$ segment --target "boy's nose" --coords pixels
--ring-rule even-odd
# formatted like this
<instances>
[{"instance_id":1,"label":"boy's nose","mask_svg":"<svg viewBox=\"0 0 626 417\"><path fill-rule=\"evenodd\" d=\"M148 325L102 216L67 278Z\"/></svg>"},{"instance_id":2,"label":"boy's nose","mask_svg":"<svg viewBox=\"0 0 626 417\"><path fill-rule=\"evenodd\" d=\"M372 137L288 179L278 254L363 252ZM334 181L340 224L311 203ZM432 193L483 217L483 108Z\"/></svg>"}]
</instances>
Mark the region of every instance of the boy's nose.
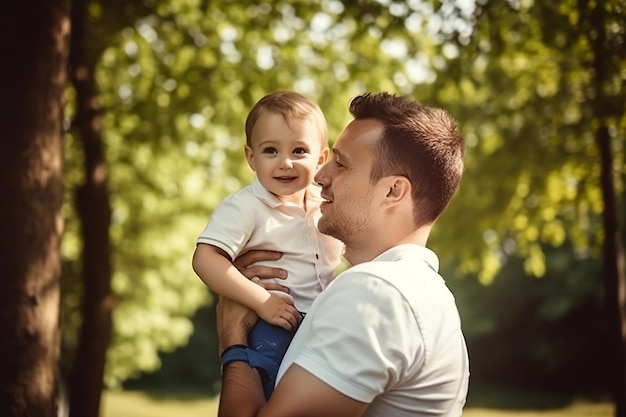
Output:
<instances>
[{"instance_id":1,"label":"boy's nose","mask_svg":"<svg viewBox=\"0 0 626 417\"><path fill-rule=\"evenodd\" d=\"M291 159L289 158L283 158L281 161L280 167L285 169L289 169L293 167L293 163Z\"/></svg>"}]
</instances>

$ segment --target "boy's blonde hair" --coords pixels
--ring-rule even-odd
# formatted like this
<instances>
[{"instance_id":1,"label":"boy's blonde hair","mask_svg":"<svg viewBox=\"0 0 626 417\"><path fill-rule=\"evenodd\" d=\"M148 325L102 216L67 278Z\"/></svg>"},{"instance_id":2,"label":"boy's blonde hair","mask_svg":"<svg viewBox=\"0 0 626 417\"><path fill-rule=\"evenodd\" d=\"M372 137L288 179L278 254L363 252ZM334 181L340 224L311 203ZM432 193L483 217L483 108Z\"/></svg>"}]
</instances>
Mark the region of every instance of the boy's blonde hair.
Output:
<instances>
[{"instance_id":1,"label":"boy's blonde hair","mask_svg":"<svg viewBox=\"0 0 626 417\"><path fill-rule=\"evenodd\" d=\"M245 124L246 144L250 147L252 133L254 126L262 115L268 113L275 113L283 116L288 125L291 119L295 119L312 118L320 133L322 147L326 147L328 143L328 130L326 120L320 107L315 103L301 94L290 91L275 91L263 97L253 106L248 115Z\"/></svg>"}]
</instances>

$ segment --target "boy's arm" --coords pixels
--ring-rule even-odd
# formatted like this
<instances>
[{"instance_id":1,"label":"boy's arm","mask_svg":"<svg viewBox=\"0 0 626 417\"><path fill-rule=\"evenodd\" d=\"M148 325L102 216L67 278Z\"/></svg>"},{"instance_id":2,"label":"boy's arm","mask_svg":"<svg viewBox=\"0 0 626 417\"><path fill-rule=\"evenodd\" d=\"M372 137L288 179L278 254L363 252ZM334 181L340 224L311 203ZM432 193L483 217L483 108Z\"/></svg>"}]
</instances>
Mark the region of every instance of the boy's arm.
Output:
<instances>
[{"instance_id":1,"label":"boy's arm","mask_svg":"<svg viewBox=\"0 0 626 417\"><path fill-rule=\"evenodd\" d=\"M259 316L269 323L291 330L295 329L300 315L295 307L291 304L277 296L271 294L261 286L249 280L233 265L224 251L211 245L199 243L195 250L192 263L195 272L207 286L220 295L238 302L256 311Z\"/></svg>"}]
</instances>

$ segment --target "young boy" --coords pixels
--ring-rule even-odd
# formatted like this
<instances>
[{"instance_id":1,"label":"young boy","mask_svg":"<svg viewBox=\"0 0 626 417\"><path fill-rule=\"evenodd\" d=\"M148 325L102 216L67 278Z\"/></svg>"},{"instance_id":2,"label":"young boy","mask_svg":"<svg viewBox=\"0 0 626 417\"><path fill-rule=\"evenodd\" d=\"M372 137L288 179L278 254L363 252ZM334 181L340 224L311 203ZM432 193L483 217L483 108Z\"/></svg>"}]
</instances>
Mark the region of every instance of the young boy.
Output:
<instances>
[{"instance_id":1,"label":"young boy","mask_svg":"<svg viewBox=\"0 0 626 417\"><path fill-rule=\"evenodd\" d=\"M267 95L257 102L248 115L245 126L246 137L245 156L256 177L253 183L224 199L214 211L206 227L199 237L193 259L193 269L209 288L219 294L255 310L260 318L248 339L254 358L246 358L261 371L266 398L271 394L280 362L294 334L297 315L306 313L315 298L330 281L339 263L343 246L339 241L318 231L317 222L321 215L319 207L322 201L319 187L313 184L314 175L329 157L327 125L323 113L317 105L297 92L279 91ZM287 279L273 281L286 286L289 292L270 291L243 276L230 262L239 255L253 249L275 250L284 254L275 265L288 271ZM268 266L273 266L271 262L263 262Z\"/></svg>"}]
</instances>

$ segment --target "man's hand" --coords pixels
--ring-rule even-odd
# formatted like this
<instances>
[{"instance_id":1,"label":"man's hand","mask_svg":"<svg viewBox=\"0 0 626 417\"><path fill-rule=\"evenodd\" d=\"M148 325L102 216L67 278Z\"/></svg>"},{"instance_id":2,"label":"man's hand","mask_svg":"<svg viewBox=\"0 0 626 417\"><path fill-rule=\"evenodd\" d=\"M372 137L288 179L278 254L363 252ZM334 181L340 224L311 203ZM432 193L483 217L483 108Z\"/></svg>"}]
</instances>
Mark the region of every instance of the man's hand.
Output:
<instances>
[{"instance_id":1,"label":"man's hand","mask_svg":"<svg viewBox=\"0 0 626 417\"><path fill-rule=\"evenodd\" d=\"M264 281L269 278L274 278L283 279L287 278L287 273L284 269L260 265L252 265L258 262L279 260L282 256L282 253L274 251L256 250L252 250L241 255L233 261L234 265L244 276L268 290L275 290L288 293L290 289L279 284L271 282Z\"/></svg>"}]
</instances>

